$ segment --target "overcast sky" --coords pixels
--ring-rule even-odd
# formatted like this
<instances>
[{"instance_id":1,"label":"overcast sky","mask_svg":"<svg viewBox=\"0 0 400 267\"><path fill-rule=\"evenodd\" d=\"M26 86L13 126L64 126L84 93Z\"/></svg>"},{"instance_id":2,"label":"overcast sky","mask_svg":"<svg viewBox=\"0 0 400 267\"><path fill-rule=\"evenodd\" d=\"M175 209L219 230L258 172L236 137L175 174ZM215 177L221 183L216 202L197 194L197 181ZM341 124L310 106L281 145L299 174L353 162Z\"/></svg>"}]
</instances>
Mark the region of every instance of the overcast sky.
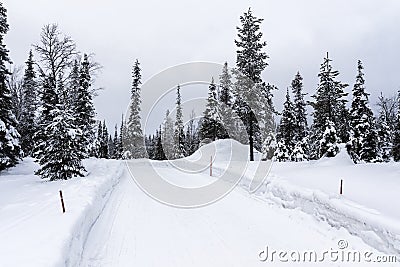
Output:
<instances>
[{"instance_id":1,"label":"overcast sky","mask_svg":"<svg viewBox=\"0 0 400 267\"><path fill-rule=\"evenodd\" d=\"M264 39L267 43L266 51L270 57L269 65L263 74L264 80L277 85L281 91L275 92L275 104L278 110L282 110L282 99L296 72L300 71L304 79L305 92L314 93L318 82L317 75L324 56L329 51L333 66L342 73L339 77L342 81L350 84L346 91L350 92L355 79L357 59L361 59L364 64L366 76L366 85L374 104L381 90L388 95L394 95L400 87L400 36L399 32L400 18L400 0L359 0L355 1L345 0L290 0L228 1L214 0L192 1L179 1L87 0L3 0L3 4L8 10L8 20L11 28L5 40L13 62L18 65L24 64L32 44L38 42L41 27L48 23L58 23L60 29L75 40L81 52L95 53L95 59L104 66L96 84L105 88L95 100L98 117L109 121L109 126L120 121L121 113L125 112L129 99L132 64L136 58L140 59L144 81L164 69L179 64L194 61L205 61L221 63L227 61L232 67L236 59L236 49L233 41L236 37L236 27L240 23L239 16L251 6L256 16L264 18L262 29Z\"/></svg>"}]
</instances>

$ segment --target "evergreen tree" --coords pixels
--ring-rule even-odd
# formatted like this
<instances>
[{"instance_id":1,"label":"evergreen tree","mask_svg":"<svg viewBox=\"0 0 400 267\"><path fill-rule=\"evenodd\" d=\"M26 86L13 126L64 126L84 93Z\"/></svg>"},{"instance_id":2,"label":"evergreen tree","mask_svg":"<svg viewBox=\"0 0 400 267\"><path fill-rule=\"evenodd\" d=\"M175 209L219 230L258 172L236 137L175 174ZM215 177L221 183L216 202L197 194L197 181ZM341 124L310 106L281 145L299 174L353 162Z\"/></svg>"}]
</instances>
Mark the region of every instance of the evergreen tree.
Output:
<instances>
[{"instance_id":1,"label":"evergreen tree","mask_svg":"<svg viewBox=\"0 0 400 267\"><path fill-rule=\"evenodd\" d=\"M45 156L44 154L46 149L46 142L49 137L46 132L47 127L52 123L55 116L53 111L59 103L59 98L56 92L56 86L53 79L49 77L44 76L42 79L42 83L41 103L40 116L39 114L37 131L33 136L35 146L33 150L33 154L35 158L39 159Z\"/></svg>"},{"instance_id":2,"label":"evergreen tree","mask_svg":"<svg viewBox=\"0 0 400 267\"><path fill-rule=\"evenodd\" d=\"M236 74L236 95L235 108L239 116L245 124L249 139L250 151L250 160L254 161L254 137L261 132L256 117L256 113L263 109L260 100L260 92L257 92L257 88L256 84L262 84L261 73L267 65L266 59L268 58L267 54L262 50L266 46L265 42L261 41L262 35L260 31L260 25L263 19L254 17L250 9L240 17L241 27L237 27L238 33L238 40L234 41L238 49L237 52L237 67L238 71ZM261 145L261 140L256 140L256 144Z\"/></svg>"},{"instance_id":3,"label":"evergreen tree","mask_svg":"<svg viewBox=\"0 0 400 267\"><path fill-rule=\"evenodd\" d=\"M338 139L334 125L334 123L328 120L326 122L326 127L324 132L320 141L319 150L319 155L329 157L335 157L339 151L339 147L337 145Z\"/></svg>"},{"instance_id":4,"label":"evergreen tree","mask_svg":"<svg viewBox=\"0 0 400 267\"><path fill-rule=\"evenodd\" d=\"M46 126L45 131L48 137L45 141L45 147L43 155L38 161L41 167L35 174L40 175L43 179L48 178L52 181L55 180L66 180L76 176L83 176L84 168L81 163L81 159L84 155L79 147L78 137L81 135L81 131L75 128L73 123L74 119L70 111L71 110L64 110L57 106L53 111L54 117L53 122Z\"/></svg>"},{"instance_id":5,"label":"evergreen tree","mask_svg":"<svg viewBox=\"0 0 400 267\"><path fill-rule=\"evenodd\" d=\"M288 148L283 139L277 143L277 147L274 155L277 161L288 161L290 158L290 153Z\"/></svg>"},{"instance_id":6,"label":"evergreen tree","mask_svg":"<svg viewBox=\"0 0 400 267\"><path fill-rule=\"evenodd\" d=\"M156 134L154 142L154 159L157 160L165 160L166 158L163 150L162 139L162 129L160 125L159 131L156 132Z\"/></svg>"},{"instance_id":7,"label":"evergreen tree","mask_svg":"<svg viewBox=\"0 0 400 267\"><path fill-rule=\"evenodd\" d=\"M290 99L289 90L287 90L286 99L284 103L284 107L278 130L277 139L280 141L284 140L282 141L285 145L285 151L290 155L292 152L296 143L294 137L295 139L296 122L293 103Z\"/></svg>"},{"instance_id":8,"label":"evergreen tree","mask_svg":"<svg viewBox=\"0 0 400 267\"><path fill-rule=\"evenodd\" d=\"M121 151L120 147L118 146L120 145L118 133L118 127L116 123L115 127L113 141L113 148L114 148L113 152L111 156L111 158L116 159L120 159L121 157L120 151Z\"/></svg>"},{"instance_id":9,"label":"evergreen tree","mask_svg":"<svg viewBox=\"0 0 400 267\"><path fill-rule=\"evenodd\" d=\"M237 120L236 115L233 111L232 106L233 108L233 102L232 87L233 85L231 79L231 74L229 73L228 64L229 63L225 62L223 67L222 72L219 78L220 85L219 88L219 105L218 109L221 120L222 127L220 135L220 139L227 138L232 138L237 139L237 130L235 126L235 120Z\"/></svg>"},{"instance_id":10,"label":"evergreen tree","mask_svg":"<svg viewBox=\"0 0 400 267\"><path fill-rule=\"evenodd\" d=\"M294 139L295 143L300 142L307 136L307 120L306 103L304 99L305 93L303 93L303 84L302 82L303 78L298 71L295 77L291 84L292 92L294 96L294 116L295 120Z\"/></svg>"},{"instance_id":11,"label":"evergreen tree","mask_svg":"<svg viewBox=\"0 0 400 267\"><path fill-rule=\"evenodd\" d=\"M212 77L212 79L209 88L208 96L207 101L206 108L204 112L203 117L201 121L200 132L200 139L210 139L213 141L220 138L225 136L223 127L219 115L217 95L216 86Z\"/></svg>"},{"instance_id":12,"label":"evergreen tree","mask_svg":"<svg viewBox=\"0 0 400 267\"><path fill-rule=\"evenodd\" d=\"M177 88L176 109L176 117L174 131L174 151L173 158L178 159L176 158L181 158L185 156L184 145L185 147L184 133L183 116L181 102L180 87L179 84Z\"/></svg>"},{"instance_id":13,"label":"evergreen tree","mask_svg":"<svg viewBox=\"0 0 400 267\"><path fill-rule=\"evenodd\" d=\"M167 110L165 119L164 120L163 125L162 140L163 150L165 155L167 159L173 159L174 157L174 123L170 115L170 114L169 110Z\"/></svg>"},{"instance_id":14,"label":"evergreen tree","mask_svg":"<svg viewBox=\"0 0 400 267\"><path fill-rule=\"evenodd\" d=\"M119 151L119 158L124 159L126 159L125 154L126 150L124 145L125 143L126 133L127 131L126 126L124 122L124 118L122 114L121 121L120 132L118 145Z\"/></svg>"},{"instance_id":15,"label":"evergreen tree","mask_svg":"<svg viewBox=\"0 0 400 267\"><path fill-rule=\"evenodd\" d=\"M393 157L396 162L399 162L400 160L400 90L398 93L397 103L398 103L397 117L396 122L394 129L393 146L392 151Z\"/></svg>"},{"instance_id":16,"label":"evergreen tree","mask_svg":"<svg viewBox=\"0 0 400 267\"><path fill-rule=\"evenodd\" d=\"M104 120L102 125L99 125L99 127L102 126L101 134L102 135L98 137L100 140L100 158L109 158L108 141L108 139L109 137L107 128L106 123Z\"/></svg>"},{"instance_id":17,"label":"evergreen tree","mask_svg":"<svg viewBox=\"0 0 400 267\"><path fill-rule=\"evenodd\" d=\"M12 104L11 93L6 84L6 77L10 74L6 67L6 63L10 62L8 55L8 51L3 43L4 35L7 33L8 29L6 10L0 1L0 171L16 165L21 155L21 150L19 142L20 135L17 130L17 122L15 116L12 111Z\"/></svg>"},{"instance_id":18,"label":"evergreen tree","mask_svg":"<svg viewBox=\"0 0 400 267\"><path fill-rule=\"evenodd\" d=\"M38 93L36 79L36 74L34 68L33 53L30 51L28 59L26 63L26 67L22 85L22 93L23 97L22 102L22 111L18 127L19 131L21 135L21 147L25 155L31 155L33 150L34 145L32 141L35 133L37 129L37 123L35 114L38 106L37 100Z\"/></svg>"},{"instance_id":19,"label":"evergreen tree","mask_svg":"<svg viewBox=\"0 0 400 267\"><path fill-rule=\"evenodd\" d=\"M362 161L371 162L376 161L378 157L378 138L375 126L375 121L373 115L373 113L368 104L368 94L365 92L363 67L361 61L358 61L358 72L352 93L353 93L353 99L351 104L350 117L351 139L347 147L350 155L354 162Z\"/></svg>"},{"instance_id":20,"label":"evergreen tree","mask_svg":"<svg viewBox=\"0 0 400 267\"><path fill-rule=\"evenodd\" d=\"M75 176L83 176L84 167L82 165L81 161L84 157L84 153L81 148L79 142L83 132L74 125L75 118L73 116L72 110L65 105L59 103L59 99L56 93L56 87L54 83L54 79L48 77L44 79L42 99L43 106L41 116L41 121L38 133L39 141L35 155L41 168L35 173L45 179L56 180L65 179L69 179ZM63 79L59 79L57 87L61 92L64 86L62 80Z\"/></svg>"},{"instance_id":21,"label":"evergreen tree","mask_svg":"<svg viewBox=\"0 0 400 267\"><path fill-rule=\"evenodd\" d=\"M133 80L132 84L131 97L130 112L127 124L126 148L128 149L132 158L140 158L144 157L144 142L143 135L141 127L140 109L141 101L140 96L141 74L140 64L137 59L134 65L132 76Z\"/></svg>"},{"instance_id":22,"label":"evergreen tree","mask_svg":"<svg viewBox=\"0 0 400 267\"><path fill-rule=\"evenodd\" d=\"M338 128L340 133L343 133L341 141L346 141L346 137L344 133L346 130L347 118L343 116L346 102L344 98L347 94L343 91L346 86L347 88L347 84L343 84L336 79L339 74L339 72L332 69L332 68L328 54L321 65L320 72L318 75L320 81L318 85L316 94L311 97L315 99L311 104L314 109L313 116L313 130L311 143L313 152L311 156L316 159L324 155L316 153L323 137L326 128L335 129L335 134ZM332 127L328 125L333 124Z\"/></svg>"},{"instance_id":23,"label":"evergreen tree","mask_svg":"<svg viewBox=\"0 0 400 267\"><path fill-rule=\"evenodd\" d=\"M192 110L192 112L190 116L190 119L187 125L187 128L185 138L185 146L186 156L189 156L193 154L199 147L199 135L195 122L196 116L194 112L194 110Z\"/></svg>"},{"instance_id":24,"label":"evergreen tree","mask_svg":"<svg viewBox=\"0 0 400 267\"><path fill-rule=\"evenodd\" d=\"M85 53L81 66L79 73L79 86L76 92L76 97L74 105L74 111L76 119L75 121L76 127L80 129L83 133L82 138L80 142L83 152L87 153L89 152L94 140L94 133L95 113L94 106L90 89L91 84L90 83L91 79L89 69L90 64L88 60L88 57Z\"/></svg>"}]
</instances>

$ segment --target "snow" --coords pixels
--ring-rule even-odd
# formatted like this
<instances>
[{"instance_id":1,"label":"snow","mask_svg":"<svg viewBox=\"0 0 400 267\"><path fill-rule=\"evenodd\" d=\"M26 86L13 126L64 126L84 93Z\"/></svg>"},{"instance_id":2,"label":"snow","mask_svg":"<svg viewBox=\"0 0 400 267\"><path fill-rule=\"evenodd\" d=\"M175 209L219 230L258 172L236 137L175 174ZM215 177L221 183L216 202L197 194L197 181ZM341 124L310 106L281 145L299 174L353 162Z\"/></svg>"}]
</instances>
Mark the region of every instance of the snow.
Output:
<instances>
[{"instance_id":1,"label":"snow","mask_svg":"<svg viewBox=\"0 0 400 267\"><path fill-rule=\"evenodd\" d=\"M118 182L123 170L121 162L89 159L84 162L89 174L86 178L74 178L68 181L47 182L32 174L39 167L32 159L27 158L15 168L1 172L0 181L0 266L74 266L76 261L80 256L83 244L91 226L100 214L113 188ZM62 213L59 195L59 190L62 190L66 207L66 214Z\"/></svg>"},{"instance_id":2,"label":"snow","mask_svg":"<svg viewBox=\"0 0 400 267\"><path fill-rule=\"evenodd\" d=\"M39 167L29 158L16 167L0 174L0 266L226 266L291 266L293 263L261 262L258 257L260 252L266 248L287 251L295 250L302 251L314 250L320 253L338 248L338 240L347 240L350 249L363 252L368 250L376 255L395 255L400 258L400 210L395 206L398 201L400 163L354 164L347 154L343 145L339 146L340 152L336 157L306 162L275 162L262 186L254 193L249 193L249 186L259 164L269 166L270 162L260 161L261 154L256 152L256 162L247 162L249 147L232 140L220 140L203 146L189 158L163 162L141 159L127 161L146 179L154 179L153 173L157 173L170 183L188 188L203 186L227 176L223 176L229 163L245 162L245 172L239 185L222 199L212 204L194 209L182 209L163 204L146 195L130 175L122 161L89 159L83 163L88 172L87 177L53 182L42 180L31 174ZM359 264L327 261L320 263L301 263L297 266L366 266L363 262ZM67 213L62 215L58 190L63 190ZM399 266L399 263L369 263L368 266ZM338 195L340 179L344 179L344 195ZM213 160L213 177L209 176L208 163ZM228 170L228 174L235 175L236 168Z\"/></svg>"}]
</instances>

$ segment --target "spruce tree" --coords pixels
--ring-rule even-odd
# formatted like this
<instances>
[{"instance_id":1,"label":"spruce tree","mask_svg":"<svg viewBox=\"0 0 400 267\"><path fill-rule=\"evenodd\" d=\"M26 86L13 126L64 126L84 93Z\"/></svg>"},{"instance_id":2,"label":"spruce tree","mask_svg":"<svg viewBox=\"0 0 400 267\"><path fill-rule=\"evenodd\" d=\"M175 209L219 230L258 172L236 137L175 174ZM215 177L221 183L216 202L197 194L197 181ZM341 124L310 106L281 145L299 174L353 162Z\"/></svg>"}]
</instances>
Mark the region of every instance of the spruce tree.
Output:
<instances>
[{"instance_id":1,"label":"spruce tree","mask_svg":"<svg viewBox=\"0 0 400 267\"><path fill-rule=\"evenodd\" d=\"M224 137L224 132L223 128L219 114L218 106L217 93L216 86L212 77L212 79L209 88L208 96L207 101L206 108L203 114L203 117L201 121L200 132L200 139L209 139L213 141L222 137Z\"/></svg>"},{"instance_id":2,"label":"spruce tree","mask_svg":"<svg viewBox=\"0 0 400 267\"><path fill-rule=\"evenodd\" d=\"M162 130L161 125L159 129L156 133L155 139L154 142L154 159L157 160L165 160L166 158L166 157L163 150L162 139Z\"/></svg>"},{"instance_id":3,"label":"spruce tree","mask_svg":"<svg viewBox=\"0 0 400 267\"><path fill-rule=\"evenodd\" d=\"M327 157L335 157L339 151L339 148L337 144L338 142L338 137L336 133L336 130L334 126L334 123L328 120L326 120L326 127L319 145L319 155Z\"/></svg>"},{"instance_id":4,"label":"spruce tree","mask_svg":"<svg viewBox=\"0 0 400 267\"><path fill-rule=\"evenodd\" d=\"M286 97L286 99L284 103L284 108L282 114L282 115L278 129L277 139L285 144L286 149L285 149L289 155L291 154L296 144L295 139L296 122L295 118L294 107L289 94L289 90L287 90Z\"/></svg>"},{"instance_id":5,"label":"spruce tree","mask_svg":"<svg viewBox=\"0 0 400 267\"><path fill-rule=\"evenodd\" d=\"M178 84L176 95L177 93L176 102L176 115L174 131L174 149L173 158L178 159L176 158L181 158L185 156L185 152L184 147L185 149L184 131L183 116L181 102L180 87Z\"/></svg>"},{"instance_id":6,"label":"spruce tree","mask_svg":"<svg viewBox=\"0 0 400 267\"><path fill-rule=\"evenodd\" d=\"M59 98L55 91L62 92L64 87L62 79L58 79L57 90L53 78L45 77L43 86L42 103L43 104L38 134L39 141L35 155L41 167L35 174L40 175L43 179L58 180L64 180L69 179L75 176L83 176L84 168L81 161L84 157L84 153L80 145L79 141L82 135L81 129L76 128L73 112L67 105L60 103Z\"/></svg>"},{"instance_id":7,"label":"spruce tree","mask_svg":"<svg viewBox=\"0 0 400 267\"><path fill-rule=\"evenodd\" d=\"M195 123L196 117L194 110L193 109L187 126L185 138L185 146L186 156L190 156L191 155L198 149L199 145L199 137L198 128L197 128Z\"/></svg>"},{"instance_id":8,"label":"spruce tree","mask_svg":"<svg viewBox=\"0 0 400 267\"><path fill-rule=\"evenodd\" d=\"M109 153L108 144L109 136L108 131L105 120L104 120L102 125L101 136L99 137L100 139L100 158L109 158Z\"/></svg>"},{"instance_id":9,"label":"spruce tree","mask_svg":"<svg viewBox=\"0 0 400 267\"><path fill-rule=\"evenodd\" d=\"M344 112L346 100L344 98L347 94L343 91L347 84L344 84L337 80L339 73L338 71L332 69L331 62L332 60L327 56L321 65L320 72L318 75L320 81L319 82L316 93L311 97L315 99L311 104L314 109L313 116L313 123L312 128L313 130L311 138L312 152L312 158L317 159L324 155L322 154L318 154L320 143L327 127L336 131L342 133L341 140L335 140L338 141L346 142L346 137L344 132L346 132L347 118L342 116L347 112ZM334 125L329 126L330 124Z\"/></svg>"},{"instance_id":10,"label":"spruce tree","mask_svg":"<svg viewBox=\"0 0 400 267\"><path fill-rule=\"evenodd\" d=\"M40 100L41 104L40 114L39 114L37 131L34 135L34 143L33 156L38 159L43 158L46 148L46 142L49 137L46 132L46 128L52 123L55 116L53 111L58 104L59 106L59 97L56 92L56 86L54 83L54 79L43 75L42 79L42 83L41 87L42 91Z\"/></svg>"},{"instance_id":11,"label":"spruce tree","mask_svg":"<svg viewBox=\"0 0 400 267\"><path fill-rule=\"evenodd\" d=\"M255 115L262 109L262 105L260 101L260 92L257 92L257 88L256 84L262 83L261 73L267 65L266 59L268 58L267 54L262 50L266 45L265 41L261 41L262 35L260 31L260 24L264 20L253 16L251 9L250 8L240 17L241 27L237 27L238 33L238 40L234 40L238 49L236 62L238 71L236 74L237 85L236 83L236 95L235 108L239 116L245 124L249 139L250 151L250 160L254 161L254 142L260 146L261 146L261 140L254 140L257 135L260 135L260 129Z\"/></svg>"},{"instance_id":12,"label":"spruce tree","mask_svg":"<svg viewBox=\"0 0 400 267\"><path fill-rule=\"evenodd\" d=\"M115 127L113 141L113 146L114 148L112 156L113 159L120 159L121 157L120 151L121 151L120 147L118 146L120 145L118 133L118 127L116 123Z\"/></svg>"},{"instance_id":13,"label":"spruce tree","mask_svg":"<svg viewBox=\"0 0 400 267\"><path fill-rule=\"evenodd\" d=\"M221 131L220 138L232 138L237 139L237 130L235 126L236 115L233 111L233 103L232 86L233 86L231 78L232 78L228 68L228 64L229 63L225 62L223 67L222 72L219 78L219 105L218 109L221 120L222 127Z\"/></svg>"},{"instance_id":14,"label":"spruce tree","mask_svg":"<svg viewBox=\"0 0 400 267\"><path fill-rule=\"evenodd\" d=\"M141 100L140 96L141 74L140 64L138 60L136 60L133 69L132 76L133 80L132 84L131 95L130 111L128 120L127 125L126 147L129 151L132 158L140 158L144 157L144 140L141 125L140 110Z\"/></svg>"},{"instance_id":15,"label":"spruce tree","mask_svg":"<svg viewBox=\"0 0 400 267\"><path fill-rule=\"evenodd\" d=\"M90 64L88 60L88 57L85 53L81 66L79 73L79 86L76 92L76 97L74 105L74 111L76 119L75 121L76 127L80 129L83 133L81 140L79 140L82 148L82 151L88 154L90 151L90 147L93 146L94 138L94 133L95 113L92 95L90 91L91 81L89 70Z\"/></svg>"},{"instance_id":16,"label":"spruce tree","mask_svg":"<svg viewBox=\"0 0 400 267\"><path fill-rule=\"evenodd\" d=\"M12 104L11 93L6 84L7 75L10 74L6 67L6 63L10 62L8 55L8 51L3 43L4 36L7 32L9 28L7 21L6 9L4 8L2 3L0 1L0 171L16 165L21 155L21 150L19 142L20 135L17 130L17 122L15 116L12 111L13 109Z\"/></svg>"},{"instance_id":17,"label":"spruce tree","mask_svg":"<svg viewBox=\"0 0 400 267\"><path fill-rule=\"evenodd\" d=\"M276 160L281 162L288 161L290 158L290 153L288 148L284 140L283 139L279 141L278 141L276 149L274 155Z\"/></svg>"},{"instance_id":18,"label":"spruce tree","mask_svg":"<svg viewBox=\"0 0 400 267\"><path fill-rule=\"evenodd\" d=\"M170 115L170 111L168 110L167 109L165 118L163 124L162 139L163 151L167 159L173 159L174 155L174 123Z\"/></svg>"},{"instance_id":19,"label":"spruce tree","mask_svg":"<svg viewBox=\"0 0 400 267\"><path fill-rule=\"evenodd\" d=\"M399 90L397 100L398 106L396 122L394 129L393 146L392 151L393 157L396 162L399 162L400 160L400 92Z\"/></svg>"},{"instance_id":20,"label":"spruce tree","mask_svg":"<svg viewBox=\"0 0 400 267\"><path fill-rule=\"evenodd\" d=\"M30 51L28 59L26 62L26 67L22 87L23 94L22 105L22 111L20 120L18 128L21 135L21 147L25 155L32 155L34 144L32 141L35 133L37 129L36 112L38 105L38 90L36 80L36 74L34 68L33 53Z\"/></svg>"},{"instance_id":21,"label":"spruce tree","mask_svg":"<svg viewBox=\"0 0 400 267\"><path fill-rule=\"evenodd\" d=\"M307 120L306 103L304 99L305 93L303 93L303 84L302 82L303 78L298 71L295 77L291 84L292 92L294 96L294 114L295 120L294 139L296 143L302 141L307 135Z\"/></svg>"},{"instance_id":22,"label":"spruce tree","mask_svg":"<svg viewBox=\"0 0 400 267\"><path fill-rule=\"evenodd\" d=\"M358 72L354 86L352 91L353 99L351 104L350 117L351 139L348 144L347 149L354 162L362 161L371 162L378 160L378 135L375 126L375 122L372 110L371 109L368 104L368 95L365 91L365 83L362 63L358 60Z\"/></svg>"}]
</instances>

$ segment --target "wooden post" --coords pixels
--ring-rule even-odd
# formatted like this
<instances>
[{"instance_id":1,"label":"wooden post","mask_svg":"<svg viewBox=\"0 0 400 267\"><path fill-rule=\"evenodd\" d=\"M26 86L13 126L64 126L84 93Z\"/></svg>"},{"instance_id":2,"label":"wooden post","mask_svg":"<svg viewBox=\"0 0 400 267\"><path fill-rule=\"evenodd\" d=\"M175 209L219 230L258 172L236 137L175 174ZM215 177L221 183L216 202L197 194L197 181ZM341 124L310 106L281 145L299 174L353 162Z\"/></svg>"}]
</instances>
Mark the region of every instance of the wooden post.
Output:
<instances>
[{"instance_id":1,"label":"wooden post","mask_svg":"<svg viewBox=\"0 0 400 267\"><path fill-rule=\"evenodd\" d=\"M210 176L212 176L212 163L213 159L211 155L210 160Z\"/></svg>"},{"instance_id":2,"label":"wooden post","mask_svg":"<svg viewBox=\"0 0 400 267\"><path fill-rule=\"evenodd\" d=\"M343 192L343 179L341 179L340 186L340 193L342 196Z\"/></svg>"},{"instance_id":3,"label":"wooden post","mask_svg":"<svg viewBox=\"0 0 400 267\"><path fill-rule=\"evenodd\" d=\"M61 201L62 209L63 213L65 213L65 207L63 197L61 189L59 192Z\"/></svg>"}]
</instances>

